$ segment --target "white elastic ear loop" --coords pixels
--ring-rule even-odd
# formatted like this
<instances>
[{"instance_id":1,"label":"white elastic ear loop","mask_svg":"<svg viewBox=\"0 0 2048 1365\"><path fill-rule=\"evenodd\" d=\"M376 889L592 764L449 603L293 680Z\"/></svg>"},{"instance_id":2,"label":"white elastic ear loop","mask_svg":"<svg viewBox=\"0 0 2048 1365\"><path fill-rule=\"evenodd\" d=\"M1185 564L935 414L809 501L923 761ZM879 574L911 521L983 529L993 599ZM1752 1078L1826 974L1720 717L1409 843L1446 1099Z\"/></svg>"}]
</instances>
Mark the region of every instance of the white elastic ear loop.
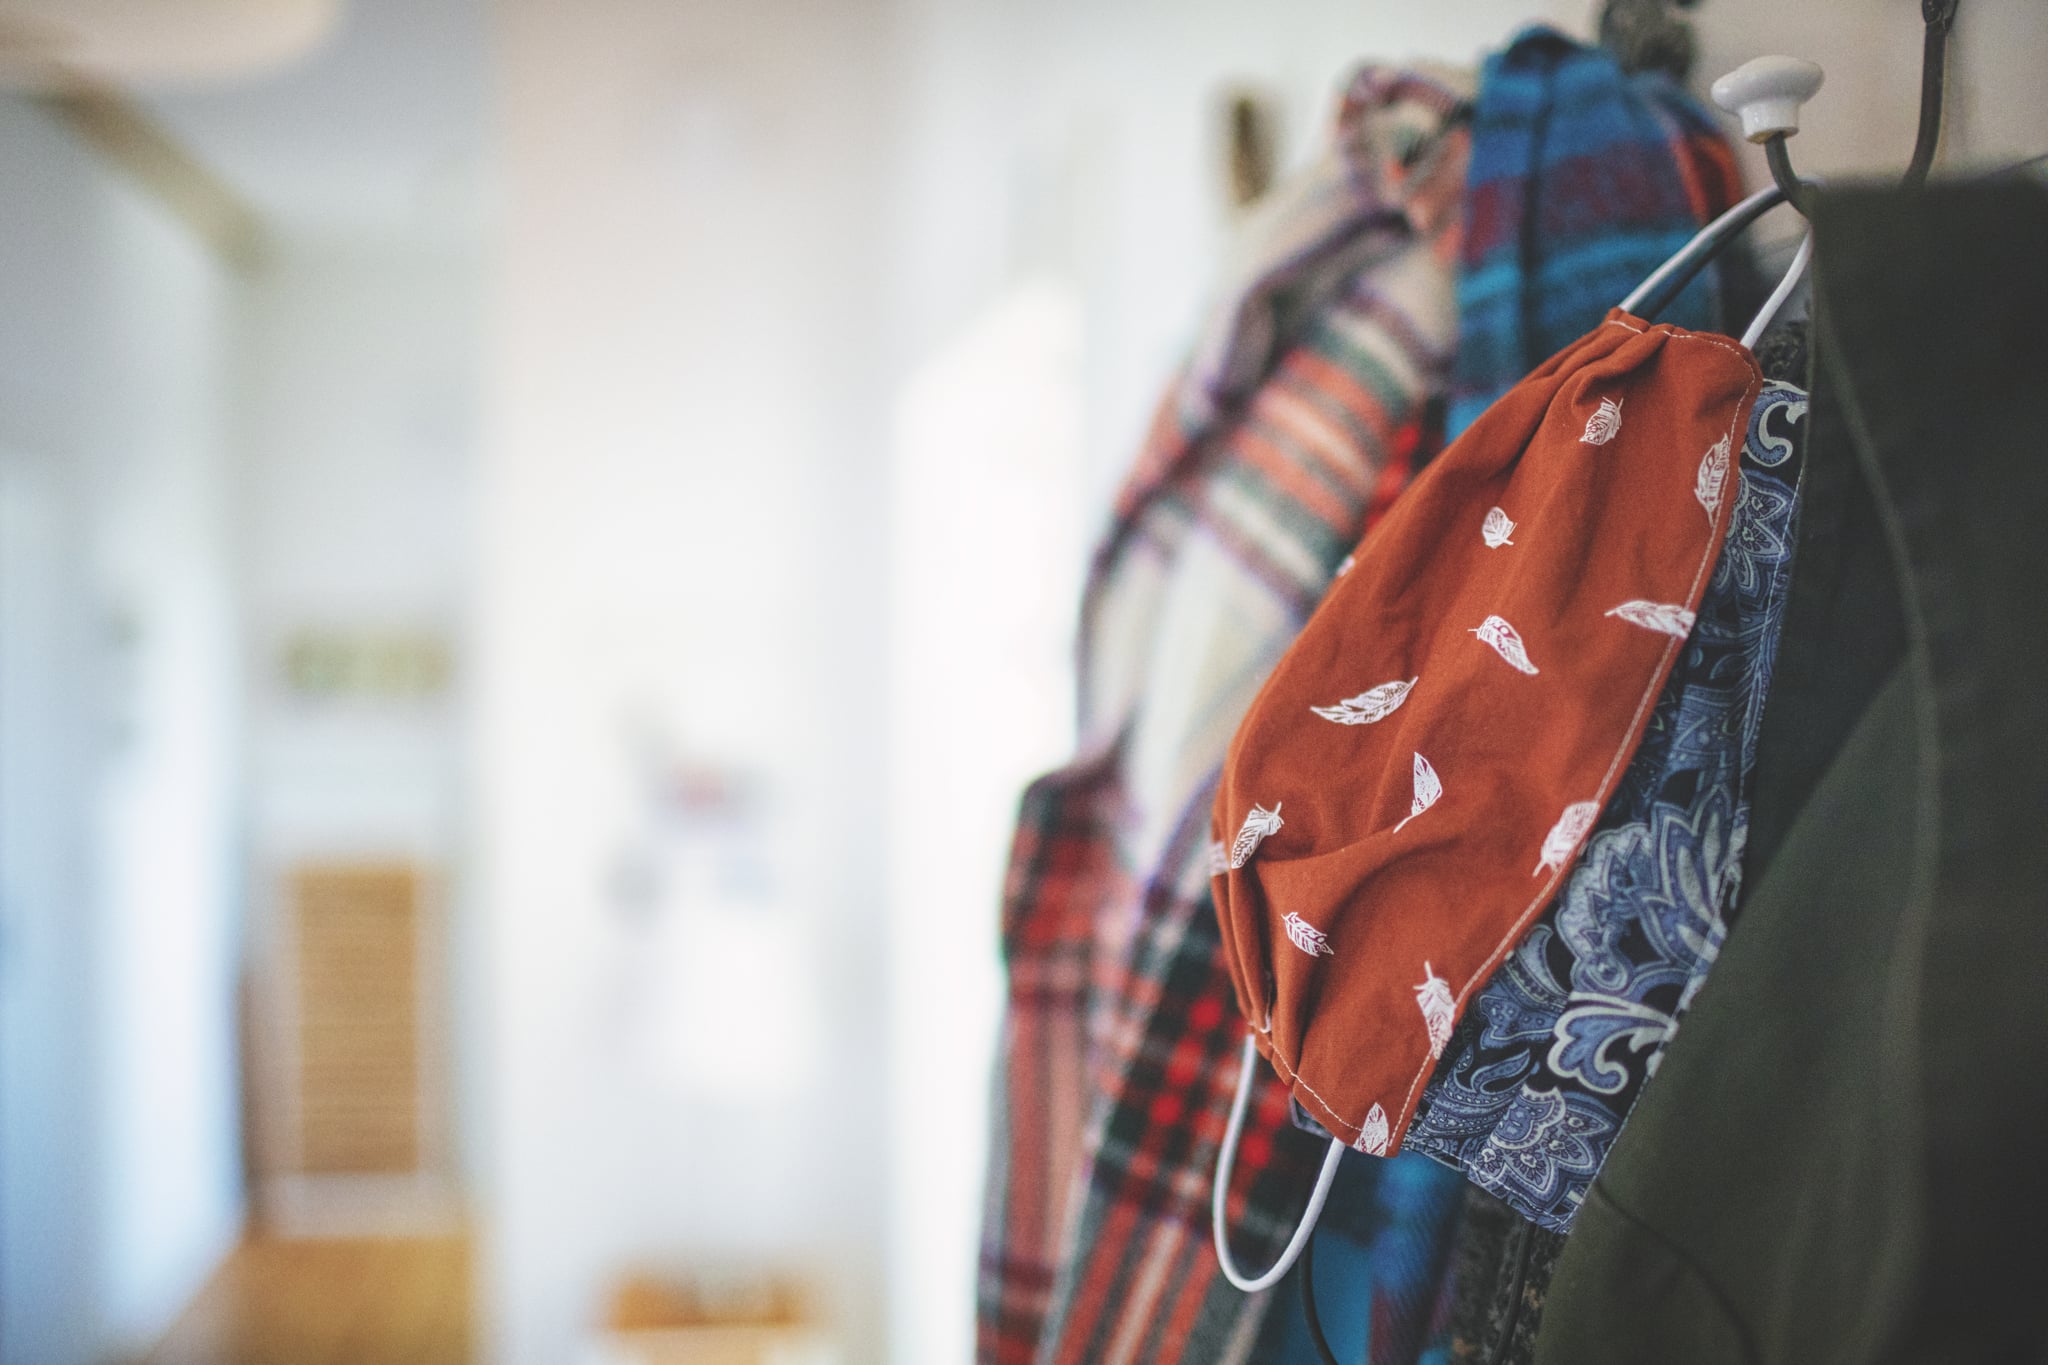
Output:
<instances>
[{"instance_id":1,"label":"white elastic ear loop","mask_svg":"<svg viewBox=\"0 0 2048 1365\"><path fill-rule=\"evenodd\" d=\"M1813 237L1810 230L1803 238L1786 273L1752 321L1741 339L1741 344L1752 351L1803 276L1812 255Z\"/></svg>"},{"instance_id":2,"label":"white elastic ear loop","mask_svg":"<svg viewBox=\"0 0 2048 1365\"><path fill-rule=\"evenodd\" d=\"M1228 1245L1226 1207L1227 1193L1251 1089L1257 1053L1253 1036L1246 1034L1241 1069L1217 1163L1212 1200L1212 1229L1217 1255L1225 1277L1235 1288L1248 1293L1263 1291L1278 1282L1294 1264L1313 1231L1328 1196L1346 1144L1333 1138L1300 1222L1275 1265L1256 1278L1249 1278L1235 1265Z\"/></svg>"}]
</instances>

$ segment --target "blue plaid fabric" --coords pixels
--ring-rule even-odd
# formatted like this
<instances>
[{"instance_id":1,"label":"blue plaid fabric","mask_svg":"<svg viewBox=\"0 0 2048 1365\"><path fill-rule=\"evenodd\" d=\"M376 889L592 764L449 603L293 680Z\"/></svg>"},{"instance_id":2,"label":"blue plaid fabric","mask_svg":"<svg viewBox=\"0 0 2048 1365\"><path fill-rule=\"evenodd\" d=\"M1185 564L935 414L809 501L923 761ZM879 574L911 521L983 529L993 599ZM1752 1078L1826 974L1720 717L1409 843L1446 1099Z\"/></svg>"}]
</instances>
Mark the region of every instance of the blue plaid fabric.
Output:
<instances>
[{"instance_id":1,"label":"blue plaid fabric","mask_svg":"<svg viewBox=\"0 0 2048 1365\"><path fill-rule=\"evenodd\" d=\"M1552 29L1535 26L1486 62L1477 98L1458 284L1459 336L1447 428L1451 439L1544 360L1576 340L1699 229L1739 197L1740 184L1731 148L1706 114L1683 89L1659 73L1625 74L1609 52L1581 46ZM1696 330L1718 327L1719 282L1710 266L1657 320Z\"/></svg>"}]
</instances>

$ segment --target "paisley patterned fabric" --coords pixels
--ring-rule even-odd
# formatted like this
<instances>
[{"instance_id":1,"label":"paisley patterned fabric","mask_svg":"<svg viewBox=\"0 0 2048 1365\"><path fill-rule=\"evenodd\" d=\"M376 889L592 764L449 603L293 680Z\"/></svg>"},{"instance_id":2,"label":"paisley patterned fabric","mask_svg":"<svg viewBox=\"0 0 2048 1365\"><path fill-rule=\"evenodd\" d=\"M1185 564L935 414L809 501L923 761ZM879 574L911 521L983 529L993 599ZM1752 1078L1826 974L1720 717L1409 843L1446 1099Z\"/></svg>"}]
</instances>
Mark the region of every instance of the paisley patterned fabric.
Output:
<instances>
[{"instance_id":1,"label":"paisley patterned fabric","mask_svg":"<svg viewBox=\"0 0 2048 1365\"><path fill-rule=\"evenodd\" d=\"M1625 1119L1719 951L1738 895L1757 739L1790 576L1807 395L1791 385L1773 381L1756 402L1748 425L1731 528L1682 656L1670 676L1641 745L1560 895L1468 1007L1425 1091L1406 1144L1441 1160L1545 1229L1566 1231Z\"/></svg>"}]
</instances>

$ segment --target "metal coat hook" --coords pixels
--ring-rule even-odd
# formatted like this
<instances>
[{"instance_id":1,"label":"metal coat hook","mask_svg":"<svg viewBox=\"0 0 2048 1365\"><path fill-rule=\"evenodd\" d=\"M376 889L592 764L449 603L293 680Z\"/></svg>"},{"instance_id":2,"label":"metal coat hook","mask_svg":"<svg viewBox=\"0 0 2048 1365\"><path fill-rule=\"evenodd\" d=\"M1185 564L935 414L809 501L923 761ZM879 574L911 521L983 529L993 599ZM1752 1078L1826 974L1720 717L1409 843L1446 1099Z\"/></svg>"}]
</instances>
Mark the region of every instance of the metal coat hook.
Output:
<instances>
[{"instance_id":1,"label":"metal coat hook","mask_svg":"<svg viewBox=\"0 0 2048 1365\"><path fill-rule=\"evenodd\" d=\"M1718 79L1711 88L1712 99L1723 109L1740 116L1745 139L1763 145L1772 175L1788 202L1805 214L1809 189L1792 168L1785 142L1798 131L1799 107L1819 89L1825 75L1818 65L1789 56L1758 57ZM1942 118L1947 43L1959 0L1921 0L1925 24L1920 105L1916 142L1902 184L1916 188L1925 182L1938 144Z\"/></svg>"},{"instance_id":2,"label":"metal coat hook","mask_svg":"<svg viewBox=\"0 0 2048 1365\"><path fill-rule=\"evenodd\" d=\"M1923 184L1930 170L1939 138L1944 101L1946 48L1959 0L1922 0L1922 12L1926 27L1923 49L1921 97L1916 145L1903 182L1907 187L1916 188Z\"/></svg>"}]
</instances>

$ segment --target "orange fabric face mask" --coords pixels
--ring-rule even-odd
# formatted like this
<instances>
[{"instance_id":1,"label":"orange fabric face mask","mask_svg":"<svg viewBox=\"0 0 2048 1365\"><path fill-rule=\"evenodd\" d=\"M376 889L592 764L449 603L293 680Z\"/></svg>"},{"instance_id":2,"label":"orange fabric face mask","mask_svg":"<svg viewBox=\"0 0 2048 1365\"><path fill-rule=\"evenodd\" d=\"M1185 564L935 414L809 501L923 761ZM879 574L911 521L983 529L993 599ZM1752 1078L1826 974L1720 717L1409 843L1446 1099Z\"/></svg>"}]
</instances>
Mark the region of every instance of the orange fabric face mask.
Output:
<instances>
[{"instance_id":1,"label":"orange fabric face mask","mask_svg":"<svg viewBox=\"0 0 2048 1365\"><path fill-rule=\"evenodd\" d=\"M1686 636L1725 534L1736 495L1736 448L1762 379L1749 353L1728 338L1647 324L1619 310L1500 400L1428 467L1363 545L1253 703L1229 750L1212 825L1216 902L1238 1000L1262 1051L1310 1114L1359 1151L1391 1156L1460 1011L1558 889L1627 764Z\"/></svg>"}]
</instances>

